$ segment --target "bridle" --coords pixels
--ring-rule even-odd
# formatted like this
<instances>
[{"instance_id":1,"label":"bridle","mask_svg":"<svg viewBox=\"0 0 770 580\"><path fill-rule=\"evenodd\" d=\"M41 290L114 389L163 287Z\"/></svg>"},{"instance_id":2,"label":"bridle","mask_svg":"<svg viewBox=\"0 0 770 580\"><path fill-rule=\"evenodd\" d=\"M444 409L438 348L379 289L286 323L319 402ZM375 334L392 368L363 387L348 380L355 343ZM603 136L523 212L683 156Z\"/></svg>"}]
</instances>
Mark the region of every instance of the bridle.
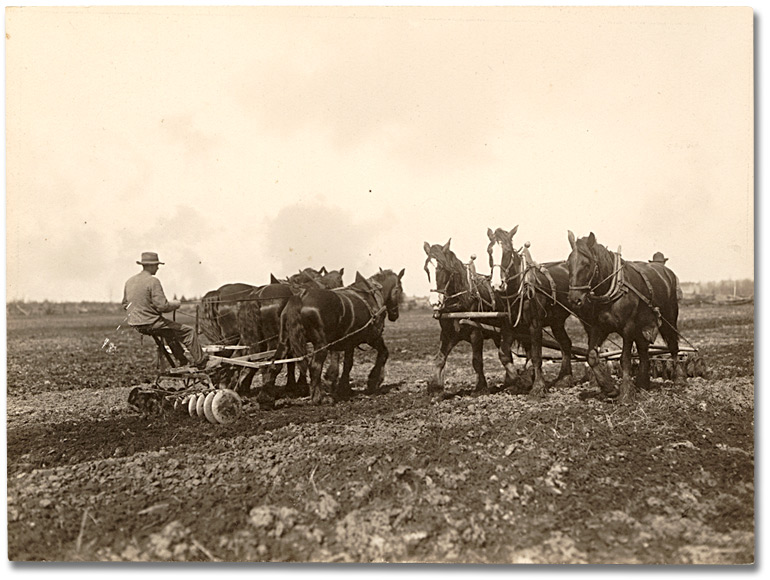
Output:
<instances>
[{"instance_id":1,"label":"bridle","mask_svg":"<svg viewBox=\"0 0 770 580\"><path fill-rule=\"evenodd\" d=\"M619 249L617 254L609 253L614 256L614 265L610 274L594 285L593 281L599 274L599 263L594 254L590 253L587 255L593 263L593 267L592 272L587 284L581 285L569 285L569 291L582 291L586 292L587 299L594 302L605 303L613 302L623 295L626 285L622 274L623 264ZM593 292L604 283L612 280L609 288L605 294L601 295L597 295ZM585 256L586 252L579 252L576 247L575 251L581 253Z\"/></svg>"},{"instance_id":2,"label":"bridle","mask_svg":"<svg viewBox=\"0 0 770 580\"><path fill-rule=\"evenodd\" d=\"M593 290L600 285L603 281L596 285L591 284L599 272L599 267L598 260L591 254L586 254L576 249L575 251L589 257L593 264L593 270L587 284L581 285L569 285L569 291L585 291L590 294L593 294Z\"/></svg>"},{"instance_id":3,"label":"bridle","mask_svg":"<svg viewBox=\"0 0 770 580\"><path fill-rule=\"evenodd\" d=\"M390 290L388 293L388 297L384 300L384 305L386 308L388 313L388 317L392 320L398 317L399 311L399 296L401 292L399 289L399 285L397 282Z\"/></svg>"},{"instance_id":4,"label":"bridle","mask_svg":"<svg viewBox=\"0 0 770 580\"><path fill-rule=\"evenodd\" d=\"M492 247L497 242L493 242L488 246L487 250L491 272L493 275L495 267L500 270L501 280L505 287L509 281L511 281L524 275L524 269L513 276L509 275L510 271L516 264L516 260L521 258L521 252L516 250L511 247L511 257L507 266L503 267L502 260L500 264L494 264L494 259L492 253Z\"/></svg>"},{"instance_id":5,"label":"bridle","mask_svg":"<svg viewBox=\"0 0 770 580\"><path fill-rule=\"evenodd\" d=\"M428 264L432 258L436 263L436 271L440 268L448 272L449 276L446 283L443 288L439 288L431 289L430 292L434 292L443 296L446 301L444 307L452 299L456 298L464 294L468 293L468 289L452 294L449 293L449 289L454 279L459 279L461 283L464 277L462 272L456 270L450 267L443 258L443 256L440 258L434 255L429 255L425 262L424 269L430 282L430 271L428 268Z\"/></svg>"}]
</instances>

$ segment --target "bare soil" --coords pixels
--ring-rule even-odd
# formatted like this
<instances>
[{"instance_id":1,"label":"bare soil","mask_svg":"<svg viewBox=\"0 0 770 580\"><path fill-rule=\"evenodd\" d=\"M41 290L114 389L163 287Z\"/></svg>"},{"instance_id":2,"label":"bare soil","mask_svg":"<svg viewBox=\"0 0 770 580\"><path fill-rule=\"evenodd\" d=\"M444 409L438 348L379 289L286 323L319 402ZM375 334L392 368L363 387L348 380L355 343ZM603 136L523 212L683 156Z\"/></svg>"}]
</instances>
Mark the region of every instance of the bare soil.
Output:
<instances>
[{"instance_id":1,"label":"bare soil","mask_svg":"<svg viewBox=\"0 0 770 580\"><path fill-rule=\"evenodd\" d=\"M248 401L239 421L219 427L177 412L145 418L127 408L130 386L153 379L154 344L129 330L117 329L121 314L12 318L8 320L7 458L9 560L78 561L234 561L715 564L749 563L754 561L754 309L748 305L689 307L680 314L680 329L705 357L712 376L690 379L684 388L658 378L629 406L604 400L589 382L551 392L543 401L504 392L476 397L464 394L474 383L468 345L459 345L447 364L448 399L436 403L425 390L438 346L438 326L427 311L407 311L385 329L390 352L384 392L318 408L302 398L280 400L277 409L267 413ZM356 356L353 388L362 391L374 355L363 351ZM500 385L503 375L492 343L485 348L486 375L492 385ZM585 343L577 324L569 328L575 342ZM575 377L583 377L583 363L573 364ZM546 376L555 379L556 365L547 365ZM100 349L108 337L115 347Z\"/></svg>"}]
</instances>

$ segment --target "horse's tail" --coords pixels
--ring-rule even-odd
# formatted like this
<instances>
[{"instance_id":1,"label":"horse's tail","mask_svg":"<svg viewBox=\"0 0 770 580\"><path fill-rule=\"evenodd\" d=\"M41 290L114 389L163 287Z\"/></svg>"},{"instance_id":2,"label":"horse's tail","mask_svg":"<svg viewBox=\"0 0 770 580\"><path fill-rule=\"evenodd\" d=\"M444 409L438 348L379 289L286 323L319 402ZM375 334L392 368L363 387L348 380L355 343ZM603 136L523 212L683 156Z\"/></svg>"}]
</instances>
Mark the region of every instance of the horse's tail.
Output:
<instances>
[{"instance_id":1,"label":"horse's tail","mask_svg":"<svg viewBox=\"0 0 770 580\"><path fill-rule=\"evenodd\" d=\"M679 301L677 293L678 283L678 279L675 273L665 266L662 269L665 276L666 288L667 292L663 303L660 308L663 319L660 328L661 334L673 357L678 353L679 343L678 323Z\"/></svg>"},{"instance_id":2,"label":"horse's tail","mask_svg":"<svg viewBox=\"0 0 770 580\"><path fill-rule=\"evenodd\" d=\"M280 344L288 347L295 357L305 357L307 353L307 342L302 315L302 308L303 302L301 296L293 295L288 301L285 306L281 315ZM300 372L305 374L307 366L307 360L303 358L299 362Z\"/></svg>"},{"instance_id":3,"label":"horse's tail","mask_svg":"<svg viewBox=\"0 0 770 580\"><path fill-rule=\"evenodd\" d=\"M240 344L249 346L252 352L257 352L265 349L261 344L262 334L261 330L262 326L260 302L254 299L250 299L239 304L238 310L236 316Z\"/></svg>"},{"instance_id":4,"label":"horse's tail","mask_svg":"<svg viewBox=\"0 0 770 580\"><path fill-rule=\"evenodd\" d=\"M201 301L201 307L199 323L202 333L211 341L215 343L223 343L224 337L219 319L220 296L216 289L205 294Z\"/></svg>"}]
</instances>

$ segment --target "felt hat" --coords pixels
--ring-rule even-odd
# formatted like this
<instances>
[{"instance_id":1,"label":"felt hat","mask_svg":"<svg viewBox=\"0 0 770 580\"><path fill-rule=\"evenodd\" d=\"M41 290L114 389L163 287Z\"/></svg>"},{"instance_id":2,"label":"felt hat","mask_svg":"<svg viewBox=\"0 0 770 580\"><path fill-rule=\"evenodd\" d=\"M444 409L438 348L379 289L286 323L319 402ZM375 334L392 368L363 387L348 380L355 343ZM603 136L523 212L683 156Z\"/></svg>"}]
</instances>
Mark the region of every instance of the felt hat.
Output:
<instances>
[{"instance_id":1,"label":"felt hat","mask_svg":"<svg viewBox=\"0 0 770 580\"><path fill-rule=\"evenodd\" d=\"M649 262L653 262L664 263L669 259L667 258L666 258L662 252L656 252L653 256L652 260L649 260Z\"/></svg>"},{"instance_id":2,"label":"felt hat","mask_svg":"<svg viewBox=\"0 0 770 580\"><path fill-rule=\"evenodd\" d=\"M165 264L159 261L158 254L154 252L143 252L141 256L141 260L136 262L137 264L146 265L152 265Z\"/></svg>"}]
</instances>

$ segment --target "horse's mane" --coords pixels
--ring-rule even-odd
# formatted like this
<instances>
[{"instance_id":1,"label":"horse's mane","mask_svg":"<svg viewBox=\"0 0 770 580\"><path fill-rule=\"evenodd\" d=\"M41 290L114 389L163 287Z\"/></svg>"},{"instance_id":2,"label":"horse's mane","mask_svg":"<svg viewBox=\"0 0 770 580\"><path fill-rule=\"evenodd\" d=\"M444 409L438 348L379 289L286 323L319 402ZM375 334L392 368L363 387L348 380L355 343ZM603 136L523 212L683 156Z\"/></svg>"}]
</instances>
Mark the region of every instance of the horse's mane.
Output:
<instances>
[{"instance_id":1,"label":"horse's mane","mask_svg":"<svg viewBox=\"0 0 770 580\"><path fill-rule=\"evenodd\" d=\"M430 248L428 259L435 258L439 265L453 273L460 273L465 274L466 270L466 266L454 253L451 249L444 250L441 246L435 245Z\"/></svg>"},{"instance_id":2,"label":"horse's mane","mask_svg":"<svg viewBox=\"0 0 770 580\"><path fill-rule=\"evenodd\" d=\"M613 273L615 266L614 257L614 253L605 246L595 241L591 245L590 236L575 240L576 250L587 255L592 257L598 265L598 271L599 279L603 282L594 289L600 292L606 290L605 285L610 285L610 280L604 280Z\"/></svg>"}]
</instances>

